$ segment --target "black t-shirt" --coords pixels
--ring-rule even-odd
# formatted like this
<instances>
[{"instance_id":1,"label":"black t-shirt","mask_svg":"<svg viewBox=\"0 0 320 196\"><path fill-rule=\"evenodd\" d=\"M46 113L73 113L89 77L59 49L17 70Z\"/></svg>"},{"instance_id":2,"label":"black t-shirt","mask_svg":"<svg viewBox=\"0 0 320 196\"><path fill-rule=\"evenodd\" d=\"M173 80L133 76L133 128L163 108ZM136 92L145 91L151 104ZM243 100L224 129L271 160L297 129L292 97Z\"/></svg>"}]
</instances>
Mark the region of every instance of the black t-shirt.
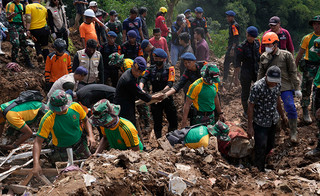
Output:
<instances>
[{"instance_id":1,"label":"black t-shirt","mask_svg":"<svg viewBox=\"0 0 320 196\"><path fill-rule=\"evenodd\" d=\"M132 75L131 69L129 69L122 74L118 82L116 89L115 97L114 100L115 104L121 105L120 116L130 121L134 124L135 124L135 103L136 97L146 102L152 101L151 100L151 96L148 94L144 93L138 85L137 83L137 79Z\"/></svg>"},{"instance_id":2,"label":"black t-shirt","mask_svg":"<svg viewBox=\"0 0 320 196\"><path fill-rule=\"evenodd\" d=\"M112 45L110 45L107 43L105 43L100 50L101 53L103 58L104 67L108 67L110 65L108 64L110 59L109 58L110 55L116 52L121 52L121 48L120 46L116 44Z\"/></svg>"},{"instance_id":3,"label":"black t-shirt","mask_svg":"<svg viewBox=\"0 0 320 196\"><path fill-rule=\"evenodd\" d=\"M87 107L90 107L100 100L102 99L106 99L109 100L112 104L114 101L114 97L116 89L113 87L102 84L90 84L83 87L79 90L76 92L78 100L82 104Z\"/></svg>"}]
</instances>

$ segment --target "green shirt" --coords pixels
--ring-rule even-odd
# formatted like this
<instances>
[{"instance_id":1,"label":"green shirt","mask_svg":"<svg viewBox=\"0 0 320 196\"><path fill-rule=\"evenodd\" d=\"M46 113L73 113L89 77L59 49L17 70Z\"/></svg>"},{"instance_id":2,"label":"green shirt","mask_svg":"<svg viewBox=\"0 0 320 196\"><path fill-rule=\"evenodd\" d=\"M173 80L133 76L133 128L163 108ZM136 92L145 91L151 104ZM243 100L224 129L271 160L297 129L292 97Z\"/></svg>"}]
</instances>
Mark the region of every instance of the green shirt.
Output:
<instances>
[{"instance_id":1,"label":"green shirt","mask_svg":"<svg viewBox=\"0 0 320 196\"><path fill-rule=\"evenodd\" d=\"M22 23L22 14L21 14L18 12L23 11L23 7L21 3L18 4L18 6L13 2L11 2L7 4L6 8L6 12L11 14L12 13L18 13L20 14L18 14L14 17L11 19L7 21L12 22ZM18 7L19 5L19 9Z\"/></svg>"},{"instance_id":2,"label":"green shirt","mask_svg":"<svg viewBox=\"0 0 320 196\"><path fill-rule=\"evenodd\" d=\"M143 150L143 146L138 135L138 133L134 125L129 121L123 118L120 118L118 124L113 128L108 129L100 126L102 134L105 135L108 141L111 148L122 150L126 150L130 148L130 147L134 147L139 146L140 150Z\"/></svg>"},{"instance_id":3,"label":"green shirt","mask_svg":"<svg viewBox=\"0 0 320 196\"><path fill-rule=\"evenodd\" d=\"M39 109L42 107L42 103L38 101L29 101L31 102L27 102L17 105L7 112L6 117L7 120L12 127L19 130L19 129L23 128L25 124L30 124L35 121L36 118L38 114ZM13 102L15 101L15 99L0 105L0 110L2 111L6 108ZM0 118L0 124L4 122L5 122L5 118Z\"/></svg>"},{"instance_id":4,"label":"green shirt","mask_svg":"<svg viewBox=\"0 0 320 196\"><path fill-rule=\"evenodd\" d=\"M215 105L214 100L217 93L217 89L215 85L213 84L208 84L204 82L203 78L200 78L191 84L187 93L187 97L188 97L193 100L193 104L195 108L199 111L204 112L211 112L215 109Z\"/></svg>"},{"instance_id":5,"label":"green shirt","mask_svg":"<svg viewBox=\"0 0 320 196\"><path fill-rule=\"evenodd\" d=\"M65 114L61 115L56 115L53 111L49 110L41 120L37 134L37 136L47 139L50 133L52 136L52 141L55 146L60 147L67 147L71 146L79 141L82 135L82 130L80 126L80 120L83 120L86 116L86 114L82 107L77 103L72 103Z\"/></svg>"},{"instance_id":6,"label":"green shirt","mask_svg":"<svg viewBox=\"0 0 320 196\"><path fill-rule=\"evenodd\" d=\"M307 60L314 62L320 62L320 58L315 52L311 52L310 49L314 44L314 40L320 36L320 35L316 35L315 32L313 32L303 37L300 47L303 49L307 50L306 51L304 59Z\"/></svg>"}]
</instances>

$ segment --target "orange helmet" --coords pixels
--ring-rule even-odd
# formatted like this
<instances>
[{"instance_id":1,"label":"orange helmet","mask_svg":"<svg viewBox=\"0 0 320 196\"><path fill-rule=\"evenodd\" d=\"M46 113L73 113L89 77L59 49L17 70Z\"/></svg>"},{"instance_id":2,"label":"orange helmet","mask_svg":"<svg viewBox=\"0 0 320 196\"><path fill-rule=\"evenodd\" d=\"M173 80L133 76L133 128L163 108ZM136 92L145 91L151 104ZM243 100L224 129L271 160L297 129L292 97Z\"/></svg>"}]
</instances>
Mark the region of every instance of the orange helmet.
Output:
<instances>
[{"instance_id":1,"label":"orange helmet","mask_svg":"<svg viewBox=\"0 0 320 196\"><path fill-rule=\"evenodd\" d=\"M262 44L273 44L275 41L279 41L278 35L275 33L273 32L269 32L265 34L262 39Z\"/></svg>"}]
</instances>

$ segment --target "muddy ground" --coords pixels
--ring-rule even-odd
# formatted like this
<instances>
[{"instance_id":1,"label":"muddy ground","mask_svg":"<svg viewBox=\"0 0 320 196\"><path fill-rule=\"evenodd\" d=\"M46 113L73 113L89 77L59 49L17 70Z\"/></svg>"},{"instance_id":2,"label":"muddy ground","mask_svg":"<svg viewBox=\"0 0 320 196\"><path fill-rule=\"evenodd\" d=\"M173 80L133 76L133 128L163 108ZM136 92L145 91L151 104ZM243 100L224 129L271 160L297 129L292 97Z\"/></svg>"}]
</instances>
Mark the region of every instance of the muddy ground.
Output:
<instances>
[{"instance_id":1,"label":"muddy ground","mask_svg":"<svg viewBox=\"0 0 320 196\"><path fill-rule=\"evenodd\" d=\"M299 143L295 146L288 140L288 130L282 130L277 139L277 145L268 159L267 172L262 174L252 166L251 157L240 159L226 159L217 151L214 138L211 138L208 149L192 150L179 146L174 149L167 149L170 147L161 147L152 132L143 131L143 136L147 152L136 152L126 151L122 152L114 150L104 152L104 157L92 157L85 161L81 171L75 171L47 176L54 185L48 186L35 178L30 181L28 192L38 195L174 195L169 188L170 177L160 174L160 171L165 172L179 176L187 181L187 187L181 195L320 195L320 157L310 158L305 156L306 152L315 147L317 142L316 135L317 129L316 124L306 125L301 120L302 115L298 100L296 100L296 105L299 111ZM9 42L3 42L3 49L7 54L0 57L0 87L1 91L0 104L15 98L22 90L33 89L42 90L44 83L44 65L34 61L36 68L32 70L27 68L18 73L7 70L4 65L10 61L10 46ZM226 91L220 92L222 108L227 120L246 129L246 120L242 115L242 109L240 99L241 87L233 87ZM27 176L23 175L12 175L3 180L1 186L4 187L3 193L7 193L10 184L18 184ZM173 97L177 108L179 122L181 119L184 96L183 91ZM70 34L75 47L79 49L81 45L78 35ZM87 186L84 182L84 175L92 175L96 180ZM6 164L2 167L2 172L16 164L23 164L25 161ZM211 59L216 62L222 71L222 59ZM45 162L45 155L43 168L53 167ZM164 134L166 131L167 121L164 119ZM178 68L176 74L178 79L180 74ZM34 60L35 52L30 50ZM32 168L32 164L25 167ZM23 66L23 60L20 64Z\"/></svg>"}]
</instances>

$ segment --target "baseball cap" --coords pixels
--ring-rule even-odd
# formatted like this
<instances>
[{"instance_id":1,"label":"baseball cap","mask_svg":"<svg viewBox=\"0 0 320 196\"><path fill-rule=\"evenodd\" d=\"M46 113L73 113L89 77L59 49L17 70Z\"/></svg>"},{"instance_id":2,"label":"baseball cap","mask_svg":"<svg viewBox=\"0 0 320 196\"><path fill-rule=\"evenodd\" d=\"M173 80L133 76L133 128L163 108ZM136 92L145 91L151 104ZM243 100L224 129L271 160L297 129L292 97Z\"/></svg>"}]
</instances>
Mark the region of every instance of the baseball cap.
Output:
<instances>
[{"instance_id":1,"label":"baseball cap","mask_svg":"<svg viewBox=\"0 0 320 196\"><path fill-rule=\"evenodd\" d=\"M202 8L200 7L196 7L195 10L195 12L202 13L204 12Z\"/></svg>"},{"instance_id":2,"label":"baseball cap","mask_svg":"<svg viewBox=\"0 0 320 196\"><path fill-rule=\"evenodd\" d=\"M127 36L129 37L136 38L137 37L137 33L133 30L129 30L131 31L128 31Z\"/></svg>"},{"instance_id":3,"label":"baseball cap","mask_svg":"<svg viewBox=\"0 0 320 196\"><path fill-rule=\"evenodd\" d=\"M267 71L266 76L268 82L281 83L281 72L280 68L275 65L274 65L270 67L269 67Z\"/></svg>"},{"instance_id":4,"label":"baseball cap","mask_svg":"<svg viewBox=\"0 0 320 196\"><path fill-rule=\"evenodd\" d=\"M235 16L236 14L233 10L229 10L225 12L226 15L231 16Z\"/></svg>"},{"instance_id":5,"label":"baseball cap","mask_svg":"<svg viewBox=\"0 0 320 196\"><path fill-rule=\"evenodd\" d=\"M97 2L96 1L92 1L89 3L89 7L93 7L97 6Z\"/></svg>"},{"instance_id":6,"label":"baseball cap","mask_svg":"<svg viewBox=\"0 0 320 196\"><path fill-rule=\"evenodd\" d=\"M54 111L55 112L60 112L64 111L70 107L72 102L72 100L71 96L64 91L59 89L55 91L54 91L51 97L50 96L49 105L50 110Z\"/></svg>"},{"instance_id":7,"label":"baseball cap","mask_svg":"<svg viewBox=\"0 0 320 196\"><path fill-rule=\"evenodd\" d=\"M147 65L146 61L143 57L139 56L140 57L136 57L134 60L134 65L136 64L138 65L138 69L142 71L145 71L147 67Z\"/></svg>"},{"instance_id":8,"label":"baseball cap","mask_svg":"<svg viewBox=\"0 0 320 196\"><path fill-rule=\"evenodd\" d=\"M119 14L114 10L111 10L109 13L110 16L117 15Z\"/></svg>"},{"instance_id":9,"label":"baseball cap","mask_svg":"<svg viewBox=\"0 0 320 196\"><path fill-rule=\"evenodd\" d=\"M101 100L94 104L94 105L92 108L92 115L90 118L90 120L94 126L103 126L107 128L114 127L117 123L119 119L118 114L119 116L120 110L120 105L118 105L110 103L110 101L106 99L101 99Z\"/></svg>"},{"instance_id":10,"label":"baseball cap","mask_svg":"<svg viewBox=\"0 0 320 196\"><path fill-rule=\"evenodd\" d=\"M117 35L114 31L110 31L106 34L109 36L113 37L117 37Z\"/></svg>"},{"instance_id":11,"label":"baseball cap","mask_svg":"<svg viewBox=\"0 0 320 196\"><path fill-rule=\"evenodd\" d=\"M195 58L194 54L188 52L184 53L181 57L181 59L186 60L196 61L196 56Z\"/></svg>"},{"instance_id":12,"label":"baseball cap","mask_svg":"<svg viewBox=\"0 0 320 196\"><path fill-rule=\"evenodd\" d=\"M280 18L278 16L274 16L272 17L271 17L269 21L269 25L278 25L276 24L280 23Z\"/></svg>"},{"instance_id":13,"label":"baseball cap","mask_svg":"<svg viewBox=\"0 0 320 196\"><path fill-rule=\"evenodd\" d=\"M80 67L77 67L74 73L75 74L85 75L85 77L88 73L88 70L84 67L82 66L78 66Z\"/></svg>"},{"instance_id":14,"label":"baseball cap","mask_svg":"<svg viewBox=\"0 0 320 196\"><path fill-rule=\"evenodd\" d=\"M148 46L149 42L149 40L145 39L141 42L141 48L144 49Z\"/></svg>"},{"instance_id":15,"label":"baseball cap","mask_svg":"<svg viewBox=\"0 0 320 196\"><path fill-rule=\"evenodd\" d=\"M258 35L258 29L256 27L252 26L251 26L247 28L247 33L252 37L256 38Z\"/></svg>"},{"instance_id":16,"label":"baseball cap","mask_svg":"<svg viewBox=\"0 0 320 196\"><path fill-rule=\"evenodd\" d=\"M320 53L320 37L318 37L318 38L314 40L314 44L310 49L311 52Z\"/></svg>"},{"instance_id":17,"label":"baseball cap","mask_svg":"<svg viewBox=\"0 0 320 196\"><path fill-rule=\"evenodd\" d=\"M167 54L164 50L160 48L156 48L153 52L153 54L157 55L156 56L164 59L167 58Z\"/></svg>"}]
</instances>

